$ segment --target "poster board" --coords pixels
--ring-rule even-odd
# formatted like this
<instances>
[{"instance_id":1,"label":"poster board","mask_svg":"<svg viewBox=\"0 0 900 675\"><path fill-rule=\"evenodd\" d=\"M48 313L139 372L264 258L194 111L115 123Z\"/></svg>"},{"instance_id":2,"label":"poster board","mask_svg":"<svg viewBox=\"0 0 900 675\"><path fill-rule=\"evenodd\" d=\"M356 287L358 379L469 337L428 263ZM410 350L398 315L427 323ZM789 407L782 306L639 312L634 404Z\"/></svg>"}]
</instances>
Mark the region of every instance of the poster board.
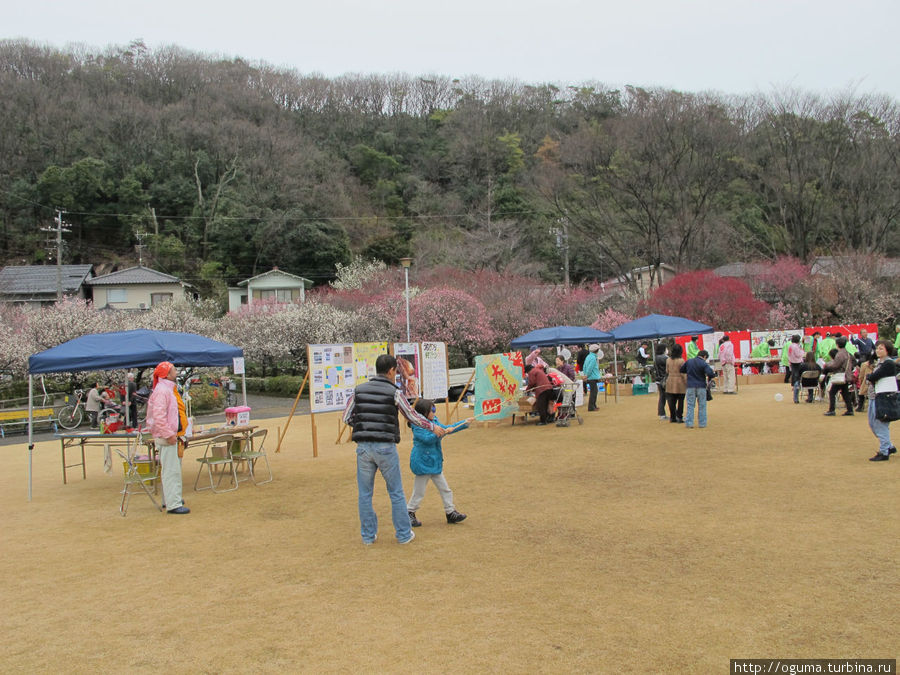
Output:
<instances>
[{"instance_id":1,"label":"poster board","mask_svg":"<svg viewBox=\"0 0 900 675\"><path fill-rule=\"evenodd\" d=\"M521 396L522 385L520 369L504 354L476 356L475 373L475 416L480 421L500 420L518 412L518 400Z\"/></svg>"},{"instance_id":2,"label":"poster board","mask_svg":"<svg viewBox=\"0 0 900 675\"><path fill-rule=\"evenodd\" d=\"M384 341L382 342L354 343L353 348L355 372L355 383L357 386L365 382L374 377L376 373L375 364L378 356L389 353L388 343Z\"/></svg>"},{"instance_id":3,"label":"poster board","mask_svg":"<svg viewBox=\"0 0 900 675\"><path fill-rule=\"evenodd\" d=\"M344 409L348 398L353 392L356 382L355 374L354 351L352 344L309 344L307 354L310 372L310 407L312 413L339 411Z\"/></svg>"},{"instance_id":4,"label":"poster board","mask_svg":"<svg viewBox=\"0 0 900 675\"><path fill-rule=\"evenodd\" d=\"M790 342L793 335L798 335L803 336L803 329L799 328L797 329L760 331L751 331L751 351L757 347L762 342L774 339L775 345L770 351L771 357L780 359L783 347Z\"/></svg>"},{"instance_id":5,"label":"poster board","mask_svg":"<svg viewBox=\"0 0 900 675\"><path fill-rule=\"evenodd\" d=\"M442 342L421 342L421 388L423 397L432 400L448 398L449 376L446 344Z\"/></svg>"},{"instance_id":6,"label":"poster board","mask_svg":"<svg viewBox=\"0 0 900 675\"><path fill-rule=\"evenodd\" d=\"M407 399L415 399L421 397L421 380L420 345L416 343L393 343L393 354L397 361L397 376L396 383Z\"/></svg>"}]
</instances>

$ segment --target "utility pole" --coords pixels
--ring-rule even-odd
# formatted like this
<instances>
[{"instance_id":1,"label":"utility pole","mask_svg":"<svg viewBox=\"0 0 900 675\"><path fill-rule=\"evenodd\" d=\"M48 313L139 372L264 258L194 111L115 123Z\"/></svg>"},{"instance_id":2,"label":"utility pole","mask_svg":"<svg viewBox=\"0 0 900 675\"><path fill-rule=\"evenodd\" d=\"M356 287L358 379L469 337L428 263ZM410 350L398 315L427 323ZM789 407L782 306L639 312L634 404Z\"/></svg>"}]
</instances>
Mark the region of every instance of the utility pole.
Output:
<instances>
[{"instance_id":1,"label":"utility pole","mask_svg":"<svg viewBox=\"0 0 900 675\"><path fill-rule=\"evenodd\" d=\"M63 220L63 214L66 212L57 208L57 214L54 220L55 228L40 228L46 232L56 232L56 262L57 302L61 302L63 298L62 277L62 249L63 245L62 234L71 232L67 225Z\"/></svg>"},{"instance_id":2,"label":"utility pole","mask_svg":"<svg viewBox=\"0 0 900 675\"><path fill-rule=\"evenodd\" d=\"M566 295L570 289L569 254L569 244L568 221L566 217L557 218L558 227L551 228L551 233L555 235L557 248L560 250L563 260L564 286Z\"/></svg>"},{"instance_id":3,"label":"utility pole","mask_svg":"<svg viewBox=\"0 0 900 675\"><path fill-rule=\"evenodd\" d=\"M139 256L139 266L143 266L142 263L142 252L143 246L142 242L144 237L147 236L147 233L142 232L138 232L134 234L138 241L137 247Z\"/></svg>"}]
</instances>

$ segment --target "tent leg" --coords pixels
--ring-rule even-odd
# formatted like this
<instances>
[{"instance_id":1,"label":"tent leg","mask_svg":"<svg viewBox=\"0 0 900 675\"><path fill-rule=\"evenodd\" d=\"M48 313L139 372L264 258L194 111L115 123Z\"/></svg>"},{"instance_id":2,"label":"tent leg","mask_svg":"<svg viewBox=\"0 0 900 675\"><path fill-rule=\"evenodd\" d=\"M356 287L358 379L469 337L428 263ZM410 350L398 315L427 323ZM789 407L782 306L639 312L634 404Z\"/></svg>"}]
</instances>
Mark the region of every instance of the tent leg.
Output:
<instances>
[{"instance_id":1,"label":"tent leg","mask_svg":"<svg viewBox=\"0 0 900 675\"><path fill-rule=\"evenodd\" d=\"M28 387L28 441L28 483L27 498L29 502L32 500L32 461L34 444L33 441L33 375L29 374Z\"/></svg>"},{"instance_id":2,"label":"tent leg","mask_svg":"<svg viewBox=\"0 0 900 675\"><path fill-rule=\"evenodd\" d=\"M617 344L614 340L614 386L615 402L618 403L618 384L617 351Z\"/></svg>"}]
</instances>

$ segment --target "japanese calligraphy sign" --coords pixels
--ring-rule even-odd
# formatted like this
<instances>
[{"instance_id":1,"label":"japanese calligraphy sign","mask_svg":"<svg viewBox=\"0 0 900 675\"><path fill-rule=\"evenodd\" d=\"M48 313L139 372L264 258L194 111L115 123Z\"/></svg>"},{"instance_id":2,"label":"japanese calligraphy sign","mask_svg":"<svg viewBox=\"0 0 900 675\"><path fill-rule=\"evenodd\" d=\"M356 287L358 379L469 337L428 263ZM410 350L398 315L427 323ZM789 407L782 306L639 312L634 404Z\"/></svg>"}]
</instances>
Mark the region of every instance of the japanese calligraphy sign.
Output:
<instances>
[{"instance_id":1,"label":"japanese calligraphy sign","mask_svg":"<svg viewBox=\"0 0 900 675\"><path fill-rule=\"evenodd\" d=\"M518 411L518 400L521 396L522 382L522 371L506 354L476 356L475 375L475 415L480 420L502 419L510 416Z\"/></svg>"}]
</instances>

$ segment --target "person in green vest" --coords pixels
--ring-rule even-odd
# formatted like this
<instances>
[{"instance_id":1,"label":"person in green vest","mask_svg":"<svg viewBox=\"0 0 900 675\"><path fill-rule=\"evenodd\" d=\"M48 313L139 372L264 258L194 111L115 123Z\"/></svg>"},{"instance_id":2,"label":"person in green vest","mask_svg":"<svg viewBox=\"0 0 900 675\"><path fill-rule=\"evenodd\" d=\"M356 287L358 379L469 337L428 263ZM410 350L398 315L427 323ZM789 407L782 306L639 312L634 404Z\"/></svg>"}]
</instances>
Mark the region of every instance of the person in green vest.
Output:
<instances>
[{"instance_id":1,"label":"person in green vest","mask_svg":"<svg viewBox=\"0 0 900 675\"><path fill-rule=\"evenodd\" d=\"M690 341L686 345L686 350L687 360L689 360L696 357L700 350L698 343L699 336L692 336Z\"/></svg>"},{"instance_id":2,"label":"person in green vest","mask_svg":"<svg viewBox=\"0 0 900 675\"><path fill-rule=\"evenodd\" d=\"M771 348L774 348L774 340L763 340L754 347L750 355L751 359L767 359L770 355Z\"/></svg>"},{"instance_id":3,"label":"person in green vest","mask_svg":"<svg viewBox=\"0 0 900 675\"><path fill-rule=\"evenodd\" d=\"M819 331L815 331L811 336L807 336L807 342L804 343L804 348L806 352L813 352L814 356L817 354L818 346L821 340L821 335Z\"/></svg>"},{"instance_id":4,"label":"person in green vest","mask_svg":"<svg viewBox=\"0 0 900 675\"><path fill-rule=\"evenodd\" d=\"M780 363L784 372L784 383L791 383L791 371L788 353L791 342L787 340L783 345Z\"/></svg>"},{"instance_id":5,"label":"person in green vest","mask_svg":"<svg viewBox=\"0 0 900 675\"><path fill-rule=\"evenodd\" d=\"M895 348L895 350L900 350L900 325L896 325L896 335L894 344Z\"/></svg>"},{"instance_id":6,"label":"person in green vest","mask_svg":"<svg viewBox=\"0 0 900 675\"><path fill-rule=\"evenodd\" d=\"M826 332L825 336L819 344L817 351L817 359L822 359L827 362L831 360L830 351L836 348L836 342L830 333Z\"/></svg>"}]
</instances>

